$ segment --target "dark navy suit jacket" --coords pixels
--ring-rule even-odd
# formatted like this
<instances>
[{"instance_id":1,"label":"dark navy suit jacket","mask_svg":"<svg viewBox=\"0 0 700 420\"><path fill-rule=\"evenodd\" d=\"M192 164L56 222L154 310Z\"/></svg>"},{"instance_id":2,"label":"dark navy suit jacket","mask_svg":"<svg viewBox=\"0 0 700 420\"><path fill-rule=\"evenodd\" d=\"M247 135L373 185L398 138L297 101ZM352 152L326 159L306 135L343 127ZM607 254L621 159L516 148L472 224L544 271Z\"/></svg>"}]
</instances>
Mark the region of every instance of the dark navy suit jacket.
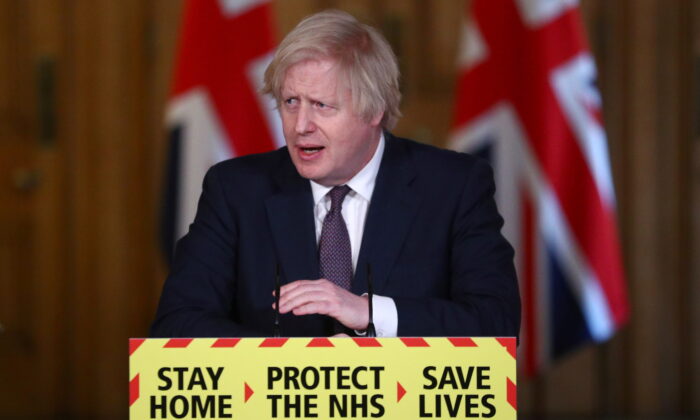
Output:
<instances>
[{"instance_id":1,"label":"dark navy suit jacket","mask_svg":"<svg viewBox=\"0 0 700 420\"><path fill-rule=\"evenodd\" d=\"M371 263L374 293L394 298L398 313L398 335L403 336L518 336L520 321L520 302L511 247L500 233L502 222L495 205L493 176L489 166L477 158L394 137L387 132L385 149L368 212L352 292L362 295L367 289L366 266ZM272 307L276 265L280 265L282 282L319 278L319 264L313 212L313 199L309 181L298 175L286 148L272 152L233 159L214 165L206 175L196 217L188 233L177 245L171 273L165 283L151 335L161 337L271 336L274 316ZM320 315L298 316L287 314L281 318L281 335L286 336L327 336L333 332L331 319Z\"/></svg>"}]
</instances>

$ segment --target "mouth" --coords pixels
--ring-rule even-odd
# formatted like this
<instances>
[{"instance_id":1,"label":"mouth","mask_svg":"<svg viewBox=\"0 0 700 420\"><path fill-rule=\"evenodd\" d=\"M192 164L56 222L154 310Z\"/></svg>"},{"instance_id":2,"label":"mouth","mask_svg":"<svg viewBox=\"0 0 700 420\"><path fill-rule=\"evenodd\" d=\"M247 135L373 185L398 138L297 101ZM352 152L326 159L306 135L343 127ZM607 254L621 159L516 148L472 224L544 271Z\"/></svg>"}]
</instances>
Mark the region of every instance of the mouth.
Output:
<instances>
[{"instance_id":1,"label":"mouth","mask_svg":"<svg viewBox=\"0 0 700 420\"><path fill-rule=\"evenodd\" d=\"M298 148L303 156L307 156L309 157L313 156L317 154L325 148L324 146L310 146L306 147L300 146Z\"/></svg>"}]
</instances>

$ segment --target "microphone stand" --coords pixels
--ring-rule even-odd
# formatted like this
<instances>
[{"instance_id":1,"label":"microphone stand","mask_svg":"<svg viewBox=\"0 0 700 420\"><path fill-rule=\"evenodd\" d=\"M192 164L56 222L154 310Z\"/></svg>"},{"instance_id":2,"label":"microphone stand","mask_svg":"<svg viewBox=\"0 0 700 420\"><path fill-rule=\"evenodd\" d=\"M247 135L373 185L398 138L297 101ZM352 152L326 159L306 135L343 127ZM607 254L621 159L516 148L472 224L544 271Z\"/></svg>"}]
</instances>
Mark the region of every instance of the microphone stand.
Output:
<instances>
[{"instance_id":1,"label":"microphone stand","mask_svg":"<svg viewBox=\"0 0 700 420\"><path fill-rule=\"evenodd\" d=\"M279 263L276 264L275 275L275 315L273 327L273 338L280 338L280 320L279 322L280 314L279 310L280 294L280 267Z\"/></svg>"},{"instance_id":2,"label":"microphone stand","mask_svg":"<svg viewBox=\"0 0 700 420\"><path fill-rule=\"evenodd\" d=\"M368 296L369 312L369 316L367 328L367 332L366 336L372 338L376 337L376 332L375 327L373 321L373 286L372 279L371 266L368 262L367 267L367 278Z\"/></svg>"}]
</instances>

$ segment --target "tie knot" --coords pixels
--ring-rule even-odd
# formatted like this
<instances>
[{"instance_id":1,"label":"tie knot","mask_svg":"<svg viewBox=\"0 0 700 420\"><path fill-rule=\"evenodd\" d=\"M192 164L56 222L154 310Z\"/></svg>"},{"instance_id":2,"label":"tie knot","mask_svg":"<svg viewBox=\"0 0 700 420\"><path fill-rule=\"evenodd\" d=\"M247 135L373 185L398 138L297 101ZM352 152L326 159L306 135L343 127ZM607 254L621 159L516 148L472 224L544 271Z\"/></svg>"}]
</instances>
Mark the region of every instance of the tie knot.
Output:
<instances>
[{"instance_id":1,"label":"tie knot","mask_svg":"<svg viewBox=\"0 0 700 420\"><path fill-rule=\"evenodd\" d=\"M331 200L331 208L330 212L336 212L342 210L342 204L346 195L348 194L351 189L346 184L341 186L337 186L333 187L329 193Z\"/></svg>"}]
</instances>

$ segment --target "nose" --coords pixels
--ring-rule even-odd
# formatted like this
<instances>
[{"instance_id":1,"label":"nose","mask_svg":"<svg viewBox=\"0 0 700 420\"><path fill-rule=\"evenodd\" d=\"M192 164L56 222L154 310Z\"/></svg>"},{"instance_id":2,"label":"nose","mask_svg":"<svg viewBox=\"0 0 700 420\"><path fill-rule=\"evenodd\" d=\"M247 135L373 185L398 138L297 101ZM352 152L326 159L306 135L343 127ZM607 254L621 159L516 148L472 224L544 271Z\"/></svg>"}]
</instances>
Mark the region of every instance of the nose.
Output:
<instances>
[{"instance_id":1,"label":"nose","mask_svg":"<svg viewBox=\"0 0 700 420\"><path fill-rule=\"evenodd\" d=\"M302 135L310 133L314 131L316 127L313 121L312 111L308 105L302 104L299 108L297 115L296 123L295 128L297 134Z\"/></svg>"}]
</instances>

